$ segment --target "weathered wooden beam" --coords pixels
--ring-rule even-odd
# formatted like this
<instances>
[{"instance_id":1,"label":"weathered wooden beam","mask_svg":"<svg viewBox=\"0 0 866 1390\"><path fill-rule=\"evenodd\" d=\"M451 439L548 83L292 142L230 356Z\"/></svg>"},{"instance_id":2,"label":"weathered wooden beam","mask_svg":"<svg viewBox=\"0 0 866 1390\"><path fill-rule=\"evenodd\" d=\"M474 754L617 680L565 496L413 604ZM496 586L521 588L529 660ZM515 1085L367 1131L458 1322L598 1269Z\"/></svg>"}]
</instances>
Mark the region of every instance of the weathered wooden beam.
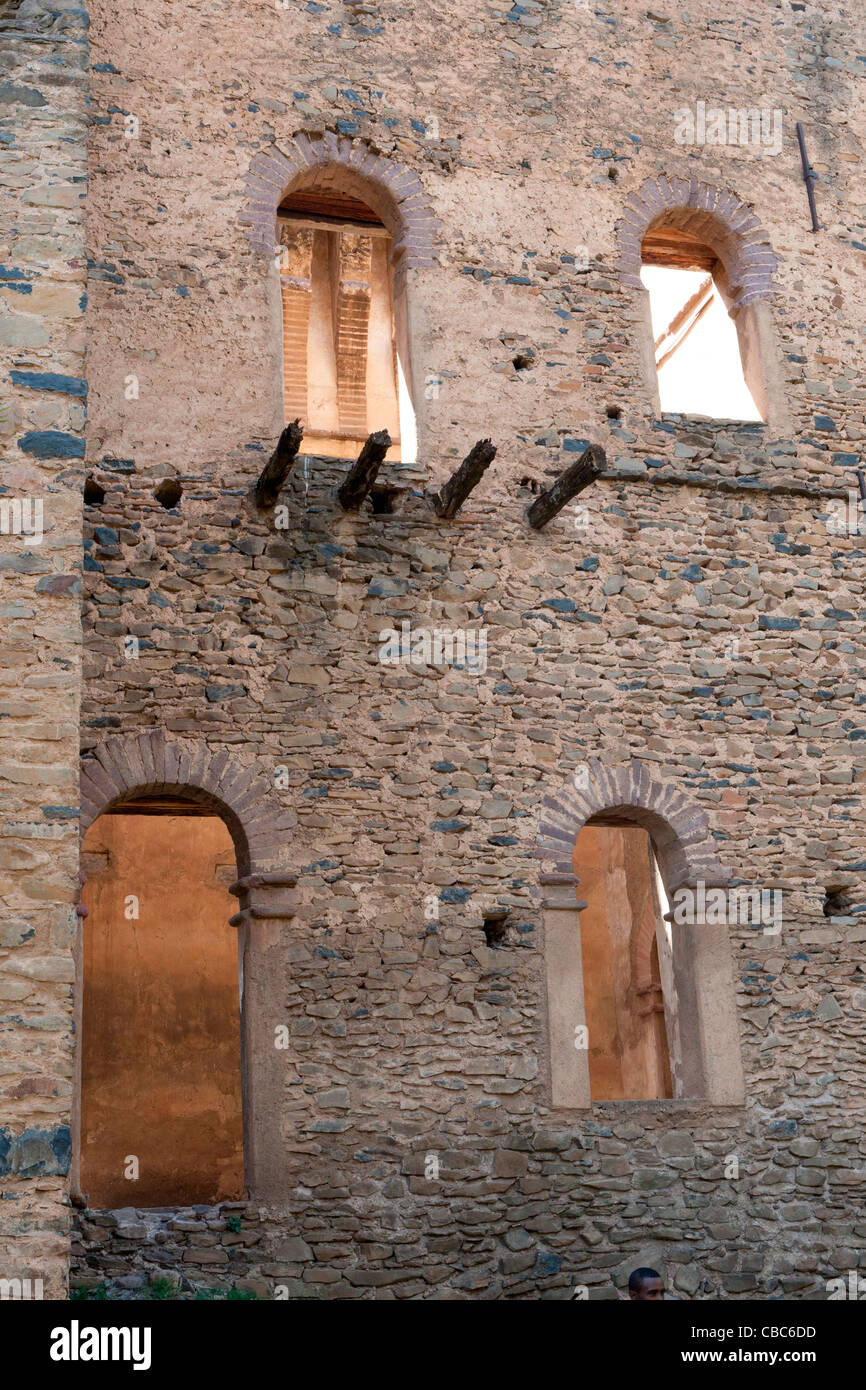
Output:
<instances>
[{"instance_id":1,"label":"weathered wooden beam","mask_svg":"<svg viewBox=\"0 0 866 1390\"><path fill-rule=\"evenodd\" d=\"M387 428L373 433L367 438L357 459L337 493L338 501L344 510L357 510L374 484L379 468L393 442Z\"/></svg>"},{"instance_id":2,"label":"weathered wooden beam","mask_svg":"<svg viewBox=\"0 0 866 1390\"><path fill-rule=\"evenodd\" d=\"M432 498L434 509L439 517L445 519L453 518L495 457L497 450L490 439L482 439L475 444L470 452L440 491Z\"/></svg>"},{"instance_id":3,"label":"weathered wooden beam","mask_svg":"<svg viewBox=\"0 0 866 1390\"><path fill-rule=\"evenodd\" d=\"M656 358L656 368L658 372L680 349L687 340L689 336L711 307L714 301L712 292L700 306L697 312L691 320L680 338L673 346Z\"/></svg>"},{"instance_id":4,"label":"weathered wooden beam","mask_svg":"<svg viewBox=\"0 0 866 1390\"><path fill-rule=\"evenodd\" d=\"M254 491L256 505L260 508L273 506L297 456L303 436L300 420L296 419L285 427L280 436L276 448L258 479Z\"/></svg>"},{"instance_id":5,"label":"weathered wooden beam","mask_svg":"<svg viewBox=\"0 0 866 1390\"><path fill-rule=\"evenodd\" d=\"M656 339L654 345L656 354L668 337L673 339L687 321L690 315L698 309L705 298L712 295L714 287L713 276L707 276L674 316L666 328Z\"/></svg>"},{"instance_id":6,"label":"weathered wooden beam","mask_svg":"<svg viewBox=\"0 0 866 1390\"><path fill-rule=\"evenodd\" d=\"M696 236L676 227L657 226L646 232L642 244L642 263L648 266L660 266L691 270L702 269L713 273L718 265L718 259L714 251Z\"/></svg>"},{"instance_id":7,"label":"weathered wooden beam","mask_svg":"<svg viewBox=\"0 0 866 1390\"><path fill-rule=\"evenodd\" d=\"M541 529L575 496L596 480L606 468L606 458L604 450L600 445L592 444L580 455L577 461L561 474L550 489L540 494L527 509L526 516L533 529Z\"/></svg>"}]
</instances>

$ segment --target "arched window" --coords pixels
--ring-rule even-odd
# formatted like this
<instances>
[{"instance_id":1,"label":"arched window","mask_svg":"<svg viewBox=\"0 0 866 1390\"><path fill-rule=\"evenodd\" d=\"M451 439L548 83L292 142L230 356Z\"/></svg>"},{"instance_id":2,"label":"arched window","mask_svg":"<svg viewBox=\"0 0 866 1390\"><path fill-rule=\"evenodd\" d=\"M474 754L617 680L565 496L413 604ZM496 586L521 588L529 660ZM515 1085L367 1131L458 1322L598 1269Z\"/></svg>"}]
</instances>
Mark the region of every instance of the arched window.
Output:
<instances>
[{"instance_id":1,"label":"arched window","mask_svg":"<svg viewBox=\"0 0 866 1390\"><path fill-rule=\"evenodd\" d=\"M75 1027L77 1037L71 1175L72 1192L92 1205L168 1206L243 1197L274 1201L286 1190L279 1099L285 1082L285 1055L274 1046L274 1019L279 1016L283 971L278 962L295 909L297 873L282 864L295 822L292 816L274 803L271 782L202 740L177 744L158 729L100 743L82 759L80 785L84 914L76 943Z\"/></svg>"},{"instance_id":2,"label":"arched window","mask_svg":"<svg viewBox=\"0 0 866 1390\"><path fill-rule=\"evenodd\" d=\"M390 456L413 462L417 452L415 415L419 405L412 364L417 334L410 326L409 296L412 277L429 271L439 263L434 241L439 222L416 172L381 155L371 144L327 131L318 137L301 132L281 148L273 147L251 159L246 182L247 200L239 218L256 253L272 259L277 238L279 288L284 305L283 377L283 421L301 418L308 428L308 451L345 457L365 435L385 426L397 442Z\"/></svg>"},{"instance_id":3,"label":"arched window","mask_svg":"<svg viewBox=\"0 0 866 1390\"><path fill-rule=\"evenodd\" d=\"M643 355L646 385L657 411L768 422L774 429L787 430L789 420L771 305L776 260L766 232L752 210L731 191L715 188L698 180L658 176L630 195L617 228L621 284L644 292L647 300L647 345Z\"/></svg>"},{"instance_id":4,"label":"arched window","mask_svg":"<svg viewBox=\"0 0 866 1390\"><path fill-rule=\"evenodd\" d=\"M755 400L764 398L763 381L754 375L761 364L751 359L752 390L746 378L736 324L729 314L731 302L724 266L712 249L696 237L675 227L660 225L650 228L643 239L641 279L649 294L660 407L663 411L749 421L763 419Z\"/></svg>"},{"instance_id":5,"label":"arched window","mask_svg":"<svg viewBox=\"0 0 866 1390\"><path fill-rule=\"evenodd\" d=\"M741 1105L745 1095L730 945L734 919L704 910L708 900L727 896L720 886L731 878L718 861L706 813L639 760L611 769L593 759L579 770L580 778L546 799L537 853L555 867L542 875L550 1092L552 1106L578 1110L600 1102L696 1099L717 1105Z\"/></svg>"},{"instance_id":6,"label":"arched window","mask_svg":"<svg viewBox=\"0 0 866 1390\"><path fill-rule=\"evenodd\" d=\"M373 210L363 202L335 191L322 194L301 191L289 195L278 208L278 236L283 323L285 418L305 421L305 450L335 458L352 454L372 431L387 428L395 444L388 457L414 457L414 414L396 342L392 262L393 246L391 234Z\"/></svg>"}]
</instances>

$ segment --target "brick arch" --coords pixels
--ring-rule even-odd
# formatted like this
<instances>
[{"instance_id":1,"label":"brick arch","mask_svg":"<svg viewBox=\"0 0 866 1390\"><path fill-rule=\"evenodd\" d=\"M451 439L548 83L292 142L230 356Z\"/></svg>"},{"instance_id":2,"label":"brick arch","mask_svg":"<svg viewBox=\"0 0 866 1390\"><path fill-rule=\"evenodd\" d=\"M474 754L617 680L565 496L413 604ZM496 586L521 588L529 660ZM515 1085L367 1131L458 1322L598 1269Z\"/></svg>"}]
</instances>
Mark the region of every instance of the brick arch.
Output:
<instances>
[{"instance_id":1,"label":"brick arch","mask_svg":"<svg viewBox=\"0 0 866 1390\"><path fill-rule=\"evenodd\" d=\"M720 865L706 812L669 781L662 780L653 766L636 759L616 767L603 766L597 759L589 759L579 790L574 784L573 775L557 794L544 798L545 811L539 829L536 856L555 861L557 878L573 876L573 849L580 830L589 822L613 819L642 825L651 835L669 897L679 887L699 882L719 886L727 883L731 873Z\"/></svg>"},{"instance_id":2,"label":"brick arch","mask_svg":"<svg viewBox=\"0 0 866 1390\"><path fill-rule=\"evenodd\" d=\"M366 203L376 212L393 237L393 260L401 271L435 265L438 260L433 237L439 224L417 173L383 156L366 140L341 137L329 130L320 135L299 134L287 142L252 158L246 180L246 206L239 220L247 226L246 234L253 247L269 256L273 254L277 208L286 195L297 190L326 192L337 189Z\"/></svg>"},{"instance_id":3,"label":"brick arch","mask_svg":"<svg viewBox=\"0 0 866 1390\"><path fill-rule=\"evenodd\" d=\"M293 822L292 818L270 804L273 789L249 768L231 758L226 749L214 750L201 740L191 748L170 741L161 730L108 739L81 760L81 836L100 815L117 804L144 795L178 795L206 806L225 821L236 849L239 878L267 868Z\"/></svg>"},{"instance_id":4,"label":"brick arch","mask_svg":"<svg viewBox=\"0 0 866 1390\"><path fill-rule=\"evenodd\" d=\"M643 239L649 229L664 226L677 227L694 235L713 250L724 266L729 282L733 310L770 296L774 293L772 277L778 263L771 246L769 236L752 209L730 190L718 189L695 178L685 179L661 176L647 181L627 199L623 215L616 228L619 254L618 266L621 284L634 288L643 288L640 276Z\"/></svg>"}]
</instances>

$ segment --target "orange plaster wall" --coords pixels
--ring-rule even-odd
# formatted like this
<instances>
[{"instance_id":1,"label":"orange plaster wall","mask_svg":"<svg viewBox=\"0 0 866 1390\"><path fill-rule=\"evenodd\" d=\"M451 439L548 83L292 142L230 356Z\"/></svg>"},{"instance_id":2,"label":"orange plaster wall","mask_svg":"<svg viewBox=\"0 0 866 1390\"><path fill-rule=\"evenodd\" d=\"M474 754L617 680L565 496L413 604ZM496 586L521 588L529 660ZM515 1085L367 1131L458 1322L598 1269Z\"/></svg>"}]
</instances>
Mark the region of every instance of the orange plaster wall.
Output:
<instances>
[{"instance_id":1,"label":"orange plaster wall","mask_svg":"<svg viewBox=\"0 0 866 1390\"><path fill-rule=\"evenodd\" d=\"M234 850L227 828L218 817L104 815L88 830L81 859L88 876L83 899L90 912L84 923L84 977L82 1045L81 1187L92 1207L155 1206L213 1202L244 1196L237 931L227 924L238 903L226 890L234 875ZM124 1178L124 1167L130 1154L139 1158L139 1180ZM140 900L138 920L125 919L125 901L132 894Z\"/></svg>"}]
</instances>

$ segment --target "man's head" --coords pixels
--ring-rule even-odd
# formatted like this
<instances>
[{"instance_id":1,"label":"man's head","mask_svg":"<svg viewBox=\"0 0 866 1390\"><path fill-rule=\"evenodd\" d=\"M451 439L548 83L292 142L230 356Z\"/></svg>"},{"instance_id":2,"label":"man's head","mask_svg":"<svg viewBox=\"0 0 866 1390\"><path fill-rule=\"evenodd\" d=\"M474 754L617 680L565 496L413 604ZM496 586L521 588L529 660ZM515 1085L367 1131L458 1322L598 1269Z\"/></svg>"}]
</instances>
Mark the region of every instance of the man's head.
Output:
<instances>
[{"instance_id":1,"label":"man's head","mask_svg":"<svg viewBox=\"0 0 866 1390\"><path fill-rule=\"evenodd\" d=\"M665 1296L663 1280L656 1270L646 1267L641 1267L631 1272L628 1282L629 1299L634 1300L663 1300Z\"/></svg>"}]
</instances>

